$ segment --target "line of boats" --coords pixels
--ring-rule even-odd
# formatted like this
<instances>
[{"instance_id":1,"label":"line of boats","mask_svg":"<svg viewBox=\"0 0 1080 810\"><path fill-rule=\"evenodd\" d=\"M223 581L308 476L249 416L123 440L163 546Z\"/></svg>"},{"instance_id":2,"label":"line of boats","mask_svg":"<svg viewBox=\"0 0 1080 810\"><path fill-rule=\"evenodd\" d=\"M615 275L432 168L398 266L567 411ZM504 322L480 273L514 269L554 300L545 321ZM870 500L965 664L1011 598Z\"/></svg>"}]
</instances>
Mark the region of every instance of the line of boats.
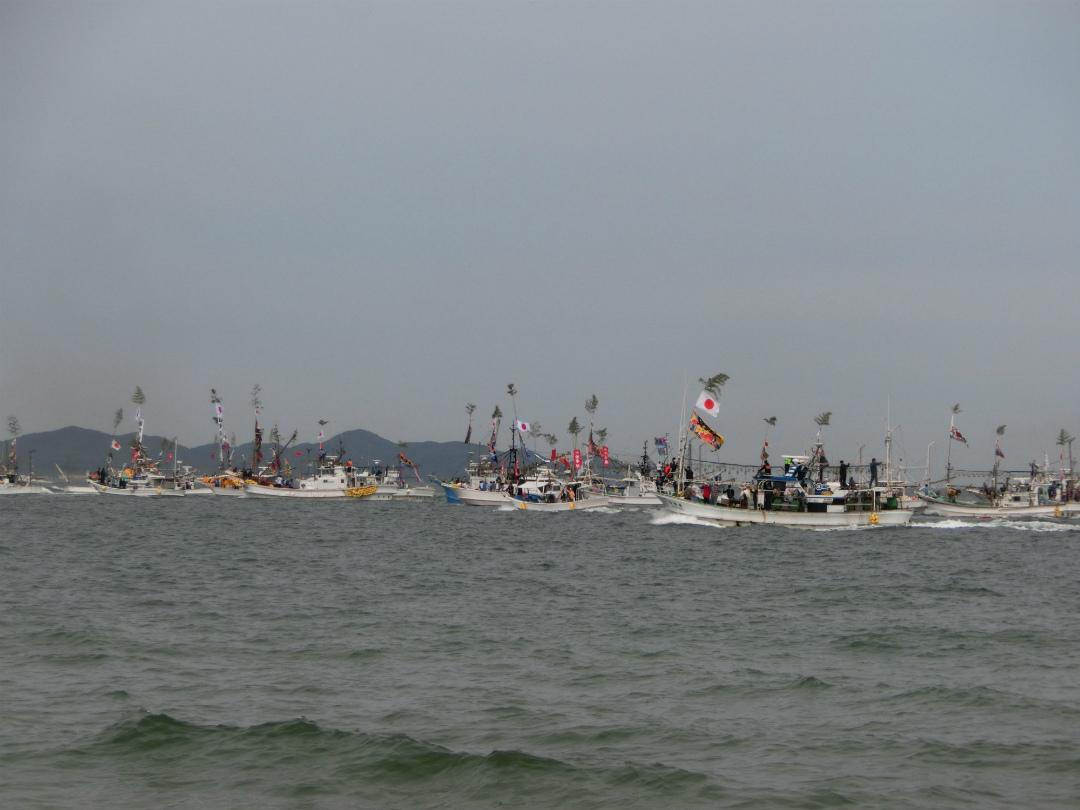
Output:
<instances>
[{"instance_id":1,"label":"line of boats","mask_svg":"<svg viewBox=\"0 0 1080 810\"><path fill-rule=\"evenodd\" d=\"M705 424L703 417L693 412L688 424L684 416L678 450L672 462L665 463L667 443L656 442L661 461L651 465L646 448L640 464L617 483L594 477L590 463L560 469L554 457L520 469L513 431L510 449L503 454L495 453L496 424L486 453L469 464L465 477L439 483L449 503L533 511L585 511L610 506L658 507L679 515L725 526L773 525L797 528L864 528L906 526L916 513L948 518L1003 519L1063 519L1080 517L1080 491L1070 463L1055 474L1032 463L1030 476L1007 480L999 486L997 463L992 474L993 481L981 487L960 488L951 481L951 464L942 491L934 490L928 481L919 487L892 475L892 428L885 432L885 464L872 460L865 481L855 481L845 463L833 467L826 460L820 427L828 424L830 413L819 415L817 437L807 454L783 456L783 471L774 473L769 462L767 436L762 448L759 468L745 467L741 478L716 472L717 464L693 460L691 440L696 437L716 451L723 443L723 437ZM726 381L726 375L717 375L694 407L713 417L718 411L716 385ZM962 438L950 421L950 438ZM998 444L995 455L1004 457ZM1061 442L1072 439L1063 432ZM878 479L879 466L885 474Z\"/></svg>"},{"instance_id":2,"label":"line of boats","mask_svg":"<svg viewBox=\"0 0 1080 810\"><path fill-rule=\"evenodd\" d=\"M718 451L725 439L703 421L718 414L718 388L727 378L717 374L699 398L688 424L684 416L677 451L668 456L666 438L656 440L658 462L650 461L647 442L639 463L626 466L625 476L615 481L593 471L597 458L608 464L607 448L594 445L591 421L584 454L574 444L573 461L552 451L550 460L539 457L523 445L529 425L516 419L507 451L496 452L501 413L496 407L487 448L468 463L464 476L435 481L448 503L529 512L581 512L606 508L658 508L695 519L726 526L774 525L798 528L886 527L907 525L916 512L948 518L1066 519L1080 517L1080 489L1072 473L1071 438L1063 430L1058 444L1070 443L1069 467L1055 473L1031 463L1030 475L998 481L998 463L983 487L960 487L952 480L951 454L943 487L936 491L927 481L919 487L892 475L892 429L886 430L884 465L872 460L864 480L857 481L844 461L834 467L826 460L820 427L828 424L829 413L818 416L819 434L806 454L784 455L782 471L771 469L766 434L759 466L730 471L730 466L693 458L692 438ZM231 466L231 446L224 433L220 398L211 390L219 436L218 471L204 476L179 461L175 441L165 463L149 457L143 446L142 391L136 388L138 431L130 447L130 460L114 467L113 452L122 449L114 437L106 465L88 474L85 483L73 484L58 467L63 483L52 484L0 469L0 494L58 494L139 497L188 497L197 495L291 499L415 500L432 498L436 490L422 483L417 467L401 452L398 465L355 466L343 453L329 454L323 448L323 431L319 431L319 453L306 474L297 474L284 456L297 434L283 443L274 430L272 459L264 465L257 385L252 392L256 415L252 460L256 469ZM951 419L949 438L967 443ZM17 470L14 441L8 470ZM402 474L408 468L416 478L415 485ZM995 457L1005 458L1000 446L1001 425ZM595 411L595 395L585 406Z\"/></svg>"},{"instance_id":3,"label":"line of boats","mask_svg":"<svg viewBox=\"0 0 1080 810\"><path fill-rule=\"evenodd\" d=\"M949 518L1061 519L1080 516L1080 506L1074 489L1044 473L1016 480L992 494L976 488L960 489L950 485L940 494L925 485L917 486L885 476L880 483L841 482L834 468L823 466L816 469L811 462L820 449L816 453L786 456L783 472L762 469L745 480L707 475L707 465L673 465L682 475L649 477L653 470L646 464L629 470L624 478L614 484L586 475L579 478L559 474L545 463L517 476L509 472L507 463L471 462L465 477L438 482L449 504L537 511L582 511L608 507L662 508L674 513L721 525L740 526L768 524L796 528L886 527L907 525L916 513ZM695 481L693 466L699 470Z\"/></svg>"},{"instance_id":4,"label":"line of boats","mask_svg":"<svg viewBox=\"0 0 1080 810\"><path fill-rule=\"evenodd\" d=\"M152 459L136 458L120 469L105 466L88 474L85 484L72 483L66 474L58 468L62 481L55 483L46 482L29 475L4 474L0 479L0 495L98 495L132 497L176 497L209 496L320 499L416 500L432 498L436 491L430 486L413 484L405 480L399 469L375 464L366 468L354 467L351 461L341 461L338 456L327 455L320 458L309 474L294 477L290 473L266 468L256 473L236 469L201 476L190 466L177 464L172 471L163 469Z\"/></svg>"}]
</instances>

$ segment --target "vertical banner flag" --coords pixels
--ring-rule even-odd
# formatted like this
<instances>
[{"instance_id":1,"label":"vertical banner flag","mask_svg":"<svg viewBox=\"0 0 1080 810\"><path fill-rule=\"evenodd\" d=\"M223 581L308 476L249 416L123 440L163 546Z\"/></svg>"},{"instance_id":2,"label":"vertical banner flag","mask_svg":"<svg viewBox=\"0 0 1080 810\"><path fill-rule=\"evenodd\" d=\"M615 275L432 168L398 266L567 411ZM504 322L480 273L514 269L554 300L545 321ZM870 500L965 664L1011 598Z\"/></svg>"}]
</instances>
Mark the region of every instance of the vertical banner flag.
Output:
<instances>
[{"instance_id":1,"label":"vertical banner flag","mask_svg":"<svg viewBox=\"0 0 1080 810\"><path fill-rule=\"evenodd\" d=\"M399 460L402 464L411 468L416 476L418 482L423 482L418 471L416 464L402 452L399 452Z\"/></svg>"},{"instance_id":2,"label":"vertical banner flag","mask_svg":"<svg viewBox=\"0 0 1080 810\"><path fill-rule=\"evenodd\" d=\"M600 448L600 454L602 461L603 466L609 466L609 451L608 446L605 445Z\"/></svg>"},{"instance_id":3,"label":"vertical banner flag","mask_svg":"<svg viewBox=\"0 0 1080 810\"><path fill-rule=\"evenodd\" d=\"M580 449L575 448L573 451L573 461L574 469L577 470L582 467L582 457Z\"/></svg>"}]
</instances>

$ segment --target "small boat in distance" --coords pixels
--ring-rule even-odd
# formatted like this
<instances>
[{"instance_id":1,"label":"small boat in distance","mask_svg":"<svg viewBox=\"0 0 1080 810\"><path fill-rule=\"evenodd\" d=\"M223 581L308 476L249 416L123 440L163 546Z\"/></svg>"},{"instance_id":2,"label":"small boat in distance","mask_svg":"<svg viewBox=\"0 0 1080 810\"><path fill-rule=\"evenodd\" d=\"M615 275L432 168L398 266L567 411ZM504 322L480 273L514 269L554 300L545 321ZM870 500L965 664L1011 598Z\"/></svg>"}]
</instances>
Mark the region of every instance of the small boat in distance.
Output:
<instances>
[{"instance_id":1,"label":"small boat in distance","mask_svg":"<svg viewBox=\"0 0 1080 810\"><path fill-rule=\"evenodd\" d=\"M11 438L8 448L6 465L0 462L0 495L39 494L52 494L52 491L41 482L35 482L32 464L33 450L29 451L28 456L30 460L28 472L24 475L19 475L17 450L18 438L21 430L17 418L13 416L8 418L8 428Z\"/></svg>"}]
</instances>

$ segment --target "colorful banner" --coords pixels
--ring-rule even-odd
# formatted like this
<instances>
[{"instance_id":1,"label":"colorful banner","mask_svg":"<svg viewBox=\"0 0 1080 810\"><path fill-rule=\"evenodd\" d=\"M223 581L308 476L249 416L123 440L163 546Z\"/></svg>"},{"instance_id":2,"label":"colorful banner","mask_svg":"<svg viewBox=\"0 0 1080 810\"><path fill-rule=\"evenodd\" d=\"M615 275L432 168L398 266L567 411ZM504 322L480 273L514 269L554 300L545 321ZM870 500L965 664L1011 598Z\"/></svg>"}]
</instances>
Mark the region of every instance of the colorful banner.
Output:
<instances>
[{"instance_id":1,"label":"colorful banner","mask_svg":"<svg viewBox=\"0 0 1080 810\"><path fill-rule=\"evenodd\" d=\"M695 413L690 420L690 427L702 442L717 450L724 444L724 437L715 431L710 427L698 416Z\"/></svg>"}]
</instances>

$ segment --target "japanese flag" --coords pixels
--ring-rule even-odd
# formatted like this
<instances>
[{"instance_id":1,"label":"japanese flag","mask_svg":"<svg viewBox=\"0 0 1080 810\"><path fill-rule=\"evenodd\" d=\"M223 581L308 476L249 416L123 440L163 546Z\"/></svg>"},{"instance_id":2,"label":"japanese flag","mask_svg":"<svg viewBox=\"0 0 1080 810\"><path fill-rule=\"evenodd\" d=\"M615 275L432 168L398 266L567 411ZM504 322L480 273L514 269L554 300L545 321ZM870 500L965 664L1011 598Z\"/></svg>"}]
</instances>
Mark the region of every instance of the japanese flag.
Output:
<instances>
[{"instance_id":1,"label":"japanese flag","mask_svg":"<svg viewBox=\"0 0 1080 810\"><path fill-rule=\"evenodd\" d=\"M518 430L523 433L528 433L530 429L529 423L522 421L517 421L516 425Z\"/></svg>"},{"instance_id":2,"label":"japanese flag","mask_svg":"<svg viewBox=\"0 0 1080 810\"><path fill-rule=\"evenodd\" d=\"M697 400L696 404L696 408L703 412L715 417L719 416L719 405L718 400L713 397L708 391L702 391Z\"/></svg>"}]
</instances>

